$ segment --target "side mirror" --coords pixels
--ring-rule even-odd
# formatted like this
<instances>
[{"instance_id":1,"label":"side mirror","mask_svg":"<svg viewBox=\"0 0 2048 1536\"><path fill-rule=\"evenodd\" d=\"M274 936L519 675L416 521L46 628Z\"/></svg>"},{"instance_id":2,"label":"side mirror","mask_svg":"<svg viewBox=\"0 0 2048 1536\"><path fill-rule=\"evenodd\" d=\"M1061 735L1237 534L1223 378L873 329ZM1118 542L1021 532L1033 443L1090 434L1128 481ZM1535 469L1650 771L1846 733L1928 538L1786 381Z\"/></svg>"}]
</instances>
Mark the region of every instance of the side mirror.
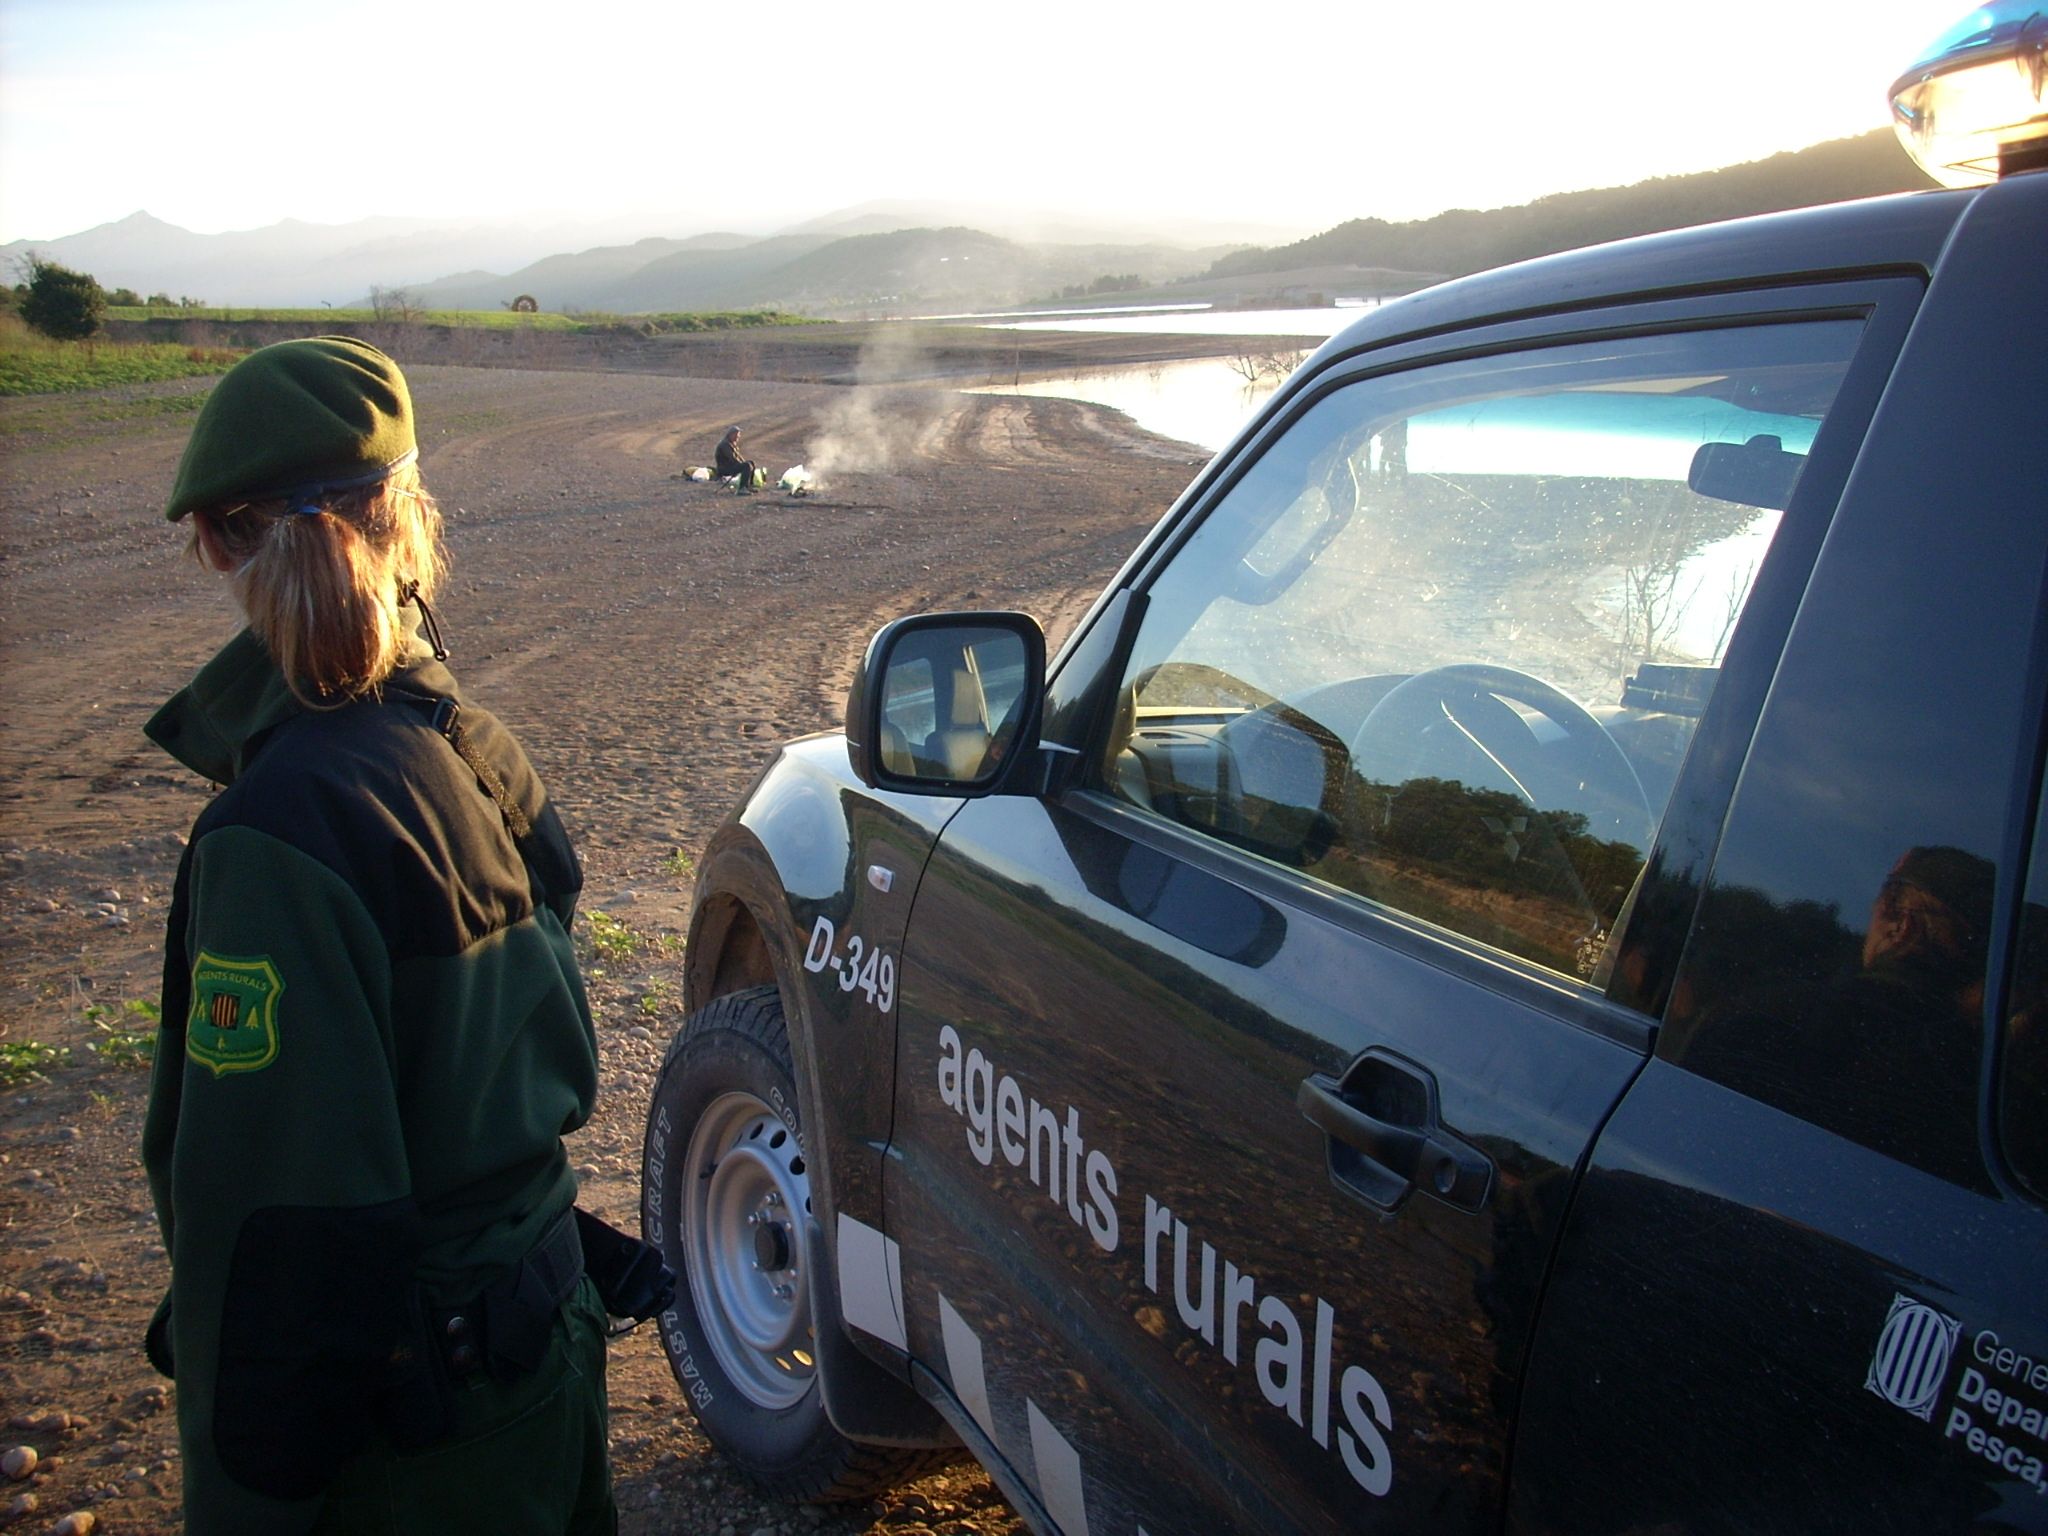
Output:
<instances>
[{"instance_id":1,"label":"side mirror","mask_svg":"<svg viewBox=\"0 0 2048 1536\"><path fill-rule=\"evenodd\" d=\"M929 614L899 620L881 629L870 643L847 697L846 728L849 761L856 776L870 788L936 795L979 796L1003 792L1026 763L1036 768L1045 674L1045 640L1038 623L1027 614L1003 612ZM1034 788L1042 776L1025 770Z\"/></svg>"}]
</instances>

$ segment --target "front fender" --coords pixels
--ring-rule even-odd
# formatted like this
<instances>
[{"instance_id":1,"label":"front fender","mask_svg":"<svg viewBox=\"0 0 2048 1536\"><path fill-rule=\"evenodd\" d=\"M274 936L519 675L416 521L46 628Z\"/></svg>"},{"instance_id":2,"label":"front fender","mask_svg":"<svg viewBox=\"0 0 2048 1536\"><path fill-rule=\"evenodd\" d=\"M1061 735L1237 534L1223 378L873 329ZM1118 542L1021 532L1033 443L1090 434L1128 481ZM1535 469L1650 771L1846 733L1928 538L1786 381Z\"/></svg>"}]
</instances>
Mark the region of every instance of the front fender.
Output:
<instances>
[{"instance_id":1,"label":"front fender","mask_svg":"<svg viewBox=\"0 0 2048 1536\"><path fill-rule=\"evenodd\" d=\"M963 801L869 790L853 777L841 735L806 738L783 748L735 814L713 835L700 864L684 976L686 1008L695 1011L720 994L773 981L781 993L799 1091L814 1202L820 1211L846 1215L883 1229L881 1172L891 1120L894 1087L897 968L918 880L941 830Z\"/></svg>"}]
</instances>

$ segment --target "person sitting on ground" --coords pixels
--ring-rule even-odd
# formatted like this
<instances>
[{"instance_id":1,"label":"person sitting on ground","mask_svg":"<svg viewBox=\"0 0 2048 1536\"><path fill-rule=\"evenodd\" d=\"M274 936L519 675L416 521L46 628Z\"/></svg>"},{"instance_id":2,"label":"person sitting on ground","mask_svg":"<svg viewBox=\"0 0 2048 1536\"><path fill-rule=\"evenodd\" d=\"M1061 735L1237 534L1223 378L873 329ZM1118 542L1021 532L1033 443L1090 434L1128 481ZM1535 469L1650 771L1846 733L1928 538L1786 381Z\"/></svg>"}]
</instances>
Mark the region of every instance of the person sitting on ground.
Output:
<instances>
[{"instance_id":1,"label":"person sitting on ground","mask_svg":"<svg viewBox=\"0 0 2048 1536\"><path fill-rule=\"evenodd\" d=\"M752 489L756 482L756 467L753 461L741 457L740 446L741 428L735 425L730 427L717 448L715 459L715 473L721 478L740 477L739 484L741 489Z\"/></svg>"}]
</instances>

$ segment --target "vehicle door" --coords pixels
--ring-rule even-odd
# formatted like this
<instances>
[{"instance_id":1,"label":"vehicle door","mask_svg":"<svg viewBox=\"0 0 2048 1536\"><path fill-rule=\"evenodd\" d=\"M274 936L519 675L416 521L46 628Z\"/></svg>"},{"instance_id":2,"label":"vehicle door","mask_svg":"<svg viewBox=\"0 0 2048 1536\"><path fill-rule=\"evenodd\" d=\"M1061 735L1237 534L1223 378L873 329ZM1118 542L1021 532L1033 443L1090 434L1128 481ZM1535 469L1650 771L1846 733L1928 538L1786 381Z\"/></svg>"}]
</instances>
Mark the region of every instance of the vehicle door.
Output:
<instances>
[{"instance_id":1,"label":"vehicle door","mask_svg":"<svg viewBox=\"0 0 2048 1536\"><path fill-rule=\"evenodd\" d=\"M1492 1528L1501 1520L1508 1436L1545 1272L1581 1157L1651 1048L1650 1019L1603 997L1616 933L1696 734L1748 728L1717 717L1722 673L1769 668L1891 349L1872 317L1911 306L1912 284L1883 282L1685 299L1489 329L1327 366L1241 448L1131 575L1119 643L1092 636L1068 656L1109 653L1113 703L1083 735L1071 788L971 801L948 826L919 887L901 960L896 1117L884 1193L909 1355L1056 1528L1070 1533Z\"/></svg>"},{"instance_id":2,"label":"vehicle door","mask_svg":"<svg viewBox=\"0 0 2048 1536\"><path fill-rule=\"evenodd\" d=\"M1671 997L1655 1055L1599 1139L1561 1244L1532 1358L1514 1470L1515 1523L1533 1530L2048 1531L2048 1030L2048 844L2041 770L2048 673L2041 577L2048 561L2048 361L2008 339L2048 325L2048 272L2038 259L2044 186L1999 204L2017 223L1967 222L1938 269L1789 636L1712 860L1672 861L1666 886L1698 892L1698 924L1669 976L1652 953L1631 971Z\"/></svg>"}]
</instances>

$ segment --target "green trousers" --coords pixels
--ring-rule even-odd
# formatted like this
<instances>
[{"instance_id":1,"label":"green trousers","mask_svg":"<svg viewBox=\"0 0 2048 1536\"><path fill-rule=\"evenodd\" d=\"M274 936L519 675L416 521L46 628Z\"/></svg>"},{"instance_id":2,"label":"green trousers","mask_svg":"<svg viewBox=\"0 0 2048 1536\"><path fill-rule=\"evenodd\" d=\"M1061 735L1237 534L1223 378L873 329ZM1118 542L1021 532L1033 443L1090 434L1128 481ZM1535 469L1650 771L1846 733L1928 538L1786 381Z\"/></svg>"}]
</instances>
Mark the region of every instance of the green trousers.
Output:
<instances>
[{"instance_id":1,"label":"green trousers","mask_svg":"<svg viewBox=\"0 0 2048 1536\"><path fill-rule=\"evenodd\" d=\"M532 1375L504 1383L479 1372L455 1387L455 1432L446 1442L414 1454L399 1454L380 1439L345 1467L325 1496L315 1536L389 1536L430 1530L438 1536L612 1536L617 1526L608 1459L605 1369L607 1319L587 1276L561 1310L548 1356Z\"/></svg>"}]
</instances>

